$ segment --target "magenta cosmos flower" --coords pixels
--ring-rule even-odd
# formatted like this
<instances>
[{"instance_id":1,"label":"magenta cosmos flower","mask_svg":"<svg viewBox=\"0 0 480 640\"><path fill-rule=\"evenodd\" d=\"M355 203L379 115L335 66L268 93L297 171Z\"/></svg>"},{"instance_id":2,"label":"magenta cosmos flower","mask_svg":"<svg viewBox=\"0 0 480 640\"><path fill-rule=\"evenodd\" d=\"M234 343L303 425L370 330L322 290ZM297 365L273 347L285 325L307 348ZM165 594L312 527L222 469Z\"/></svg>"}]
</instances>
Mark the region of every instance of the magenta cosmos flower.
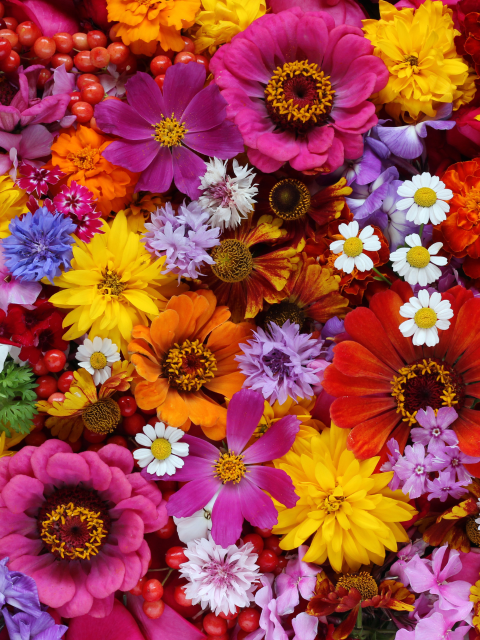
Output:
<instances>
[{"instance_id":1,"label":"magenta cosmos flower","mask_svg":"<svg viewBox=\"0 0 480 640\"><path fill-rule=\"evenodd\" d=\"M185 435L182 440L189 444L189 455L183 468L176 471L175 479L186 484L170 498L167 506L168 514L177 517L189 517L201 509L219 492L212 511L212 536L215 542L223 547L233 544L240 538L244 518L256 527L271 529L277 522L277 512L272 500L264 491L268 492L274 499L289 508L294 507L298 499L291 480L284 471L260 465L286 454L292 445L299 428L299 419L292 415L286 416L270 427L259 439L246 449L247 445L262 417L264 405L261 393L244 389L233 395L227 410L227 451L221 452L213 445L199 438Z\"/></svg>"},{"instance_id":2,"label":"magenta cosmos flower","mask_svg":"<svg viewBox=\"0 0 480 640\"><path fill-rule=\"evenodd\" d=\"M0 557L9 556L9 569L22 572L35 580L41 602L58 610L61 616L70 618L87 614L97 617L108 616L113 607L115 590L131 590L148 569L150 551L143 534L154 531L165 525L168 518L161 494L154 483L149 483L138 473L132 474L133 458L129 451L116 445L107 445L96 453L87 451L75 455L67 443L52 438L39 447L25 446L15 456L0 458Z\"/></svg>"},{"instance_id":3,"label":"magenta cosmos flower","mask_svg":"<svg viewBox=\"0 0 480 640\"><path fill-rule=\"evenodd\" d=\"M373 47L359 28L344 24L336 27L333 17L324 12L304 12L298 7L275 14L268 14L253 22L247 29L217 51L209 66L228 103L227 116L237 124L247 146L250 161L263 172L274 172L287 162L296 170L330 172L341 166L345 159L356 159L363 155L363 134L377 123L374 105L367 99L387 84L388 72L382 60L373 55Z\"/></svg>"},{"instance_id":4,"label":"magenta cosmos flower","mask_svg":"<svg viewBox=\"0 0 480 640\"><path fill-rule=\"evenodd\" d=\"M105 158L115 164L135 172L142 172L135 191L165 192L170 186L173 179L177 188L194 200L200 196L200 178L206 172L206 164L196 153L217 157L224 160L234 157L244 149L242 138L236 126L226 119L226 102L215 83L204 88L206 75L205 68L198 64L175 64L167 70L162 92L151 76L141 72L135 74L126 84L128 104L115 100L108 100L96 106L95 113L97 125L104 131L124 139L112 143L104 153Z\"/></svg>"}]
</instances>

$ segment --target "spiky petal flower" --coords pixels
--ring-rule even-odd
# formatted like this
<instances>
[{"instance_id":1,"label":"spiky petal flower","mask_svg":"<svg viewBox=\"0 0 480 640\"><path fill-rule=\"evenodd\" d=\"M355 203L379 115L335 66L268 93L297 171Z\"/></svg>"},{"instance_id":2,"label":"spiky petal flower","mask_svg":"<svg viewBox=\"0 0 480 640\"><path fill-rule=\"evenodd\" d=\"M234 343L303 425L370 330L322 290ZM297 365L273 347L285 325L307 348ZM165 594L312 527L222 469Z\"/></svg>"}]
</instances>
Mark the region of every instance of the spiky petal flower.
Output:
<instances>
[{"instance_id":1,"label":"spiky petal flower","mask_svg":"<svg viewBox=\"0 0 480 640\"><path fill-rule=\"evenodd\" d=\"M186 598L191 599L194 604L200 603L203 609L210 607L215 614L235 612L237 608L247 607L254 598L253 594L254 586L259 580L259 568L255 562L258 556L252 552L253 547L250 542L240 547L232 544L225 549L214 543L210 536L205 538L188 543L185 553L189 561L180 566L180 572L188 581L185 590Z\"/></svg>"},{"instance_id":2,"label":"spiky petal flower","mask_svg":"<svg viewBox=\"0 0 480 640\"><path fill-rule=\"evenodd\" d=\"M254 333L255 338L240 346L244 354L236 356L236 360L240 363L239 368L246 377L245 387L261 391L264 396L272 405L277 399L281 405L290 397L294 399L313 396L312 386L319 382L314 370L308 367L309 363L319 355L321 350L321 343L311 338L311 334L300 334L298 325L287 320L281 328L271 321L268 333L260 328Z\"/></svg>"},{"instance_id":3,"label":"spiky petal flower","mask_svg":"<svg viewBox=\"0 0 480 640\"><path fill-rule=\"evenodd\" d=\"M22 161L18 169L22 177L17 179L17 185L22 189L26 191L29 195L35 193L39 197L47 194L49 184L56 184L61 178L65 174L55 166L51 171L44 167L40 168Z\"/></svg>"},{"instance_id":4,"label":"spiky petal flower","mask_svg":"<svg viewBox=\"0 0 480 640\"><path fill-rule=\"evenodd\" d=\"M55 208L71 218L76 225L75 235L84 242L89 242L96 233L103 233L102 229L101 211L95 209L95 205L93 201L94 196L90 190L74 181L69 185L65 185L60 192L53 200Z\"/></svg>"}]
</instances>

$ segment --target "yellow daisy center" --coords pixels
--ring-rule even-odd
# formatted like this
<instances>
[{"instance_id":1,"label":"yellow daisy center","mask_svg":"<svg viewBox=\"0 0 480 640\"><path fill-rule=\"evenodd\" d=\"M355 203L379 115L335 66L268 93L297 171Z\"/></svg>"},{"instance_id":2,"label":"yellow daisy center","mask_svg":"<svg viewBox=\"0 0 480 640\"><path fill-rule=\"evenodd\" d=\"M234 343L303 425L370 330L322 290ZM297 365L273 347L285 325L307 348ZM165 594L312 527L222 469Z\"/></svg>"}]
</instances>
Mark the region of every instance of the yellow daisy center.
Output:
<instances>
[{"instance_id":1,"label":"yellow daisy center","mask_svg":"<svg viewBox=\"0 0 480 640\"><path fill-rule=\"evenodd\" d=\"M102 369L107 365L107 360L104 354L100 352L95 352L91 355L90 360L90 364L92 368L97 370Z\"/></svg>"},{"instance_id":2,"label":"yellow daisy center","mask_svg":"<svg viewBox=\"0 0 480 640\"><path fill-rule=\"evenodd\" d=\"M437 320L437 315L433 309L429 308L423 308L415 313L414 319L417 326L423 329L429 329L436 325L435 324Z\"/></svg>"},{"instance_id":3,"label":"yellow daisy center","mask_svg":"<svg viewBox=\"0 0 480 640\"><path fill-rule=\"evenodd\" d=\"M235 484L239 483L246 473L246 468L243 462L244 455L237 455L232 451L229 450L228 453L222 453L214 466L215 470L215 475L225 484L228 482L232 482Z\"/></svg>"},{"instance_id":4,"label":"yellow daisy center","mask_svg":"<svg viewBox=\"0 0 480 640\"><path fill-rule=\"evenodd\" d=\"M344 254L350 257L357 257L362 253L363 249L363 243L360 238L354 237L346 240L344 244L343 250Z\"/></svg>"},{"instance_id":5,"label":"yellow daisy center","mask_svg":"<svg viewBox=\"0 0 480 640\"><path fill-rule=\"evenodd\" d=\"M173 113L172 114L171 118L165 118L160 122L152 125L156 132L152 135L156 141L160 142L161 146L170 147L168 148L179 146L185 135L188 131L183 123L178 122Z\"/></svg>"},{"instance_id":6,"label":"yellow daisy center","mask_svg":"<svg viewBox=\"0 0 480 640\"><path fill-rule=\"evenodd\" d=\"M227 239L223 241L213 249L211 254L216 263L212 267L213 272L221 281L229 283L234 283L242 281L250 274L253 269L253 257L248 247L241 241L234 239Z\"/></svg>"},{"instance_id":7,"label":"yellow daisy center","mask_svg":"<svg viewBox=\"0 0 480 640\"><path fill-rule=\"evenodd\" d=\"M216 358L210 350L198 340L194 341L187 340L180 345L176 343L168 352L164 365L164 371L170 385L177 388L182 391L197 391L210 380L214 378L217 367Z\"/></svg>"},{"instance_id":8,"label":"yellow daisy center","mask_svg":"<svg viewBox=\"0 0 480 640\"><path fill-rule=\"evenodd\" d=\"M406 55L404 58L404 62L407 64L411 67L417 67L418 65L418 56L414 55Z\"/></svg>"},{"instance_id":9,"label":"yellow daisy center","mask_svg":"<svg viewBox=\"0 0 480 640\"><path fill-rule=\"evenodd\" d=\"M158 438L152 443L151 450L152 454L156 459L161 460L165 460L171 455L172 451L172 447L170 443L167 439L163 438Z\"/></svg>"},{"instance_id":10,"label":"yellow daisy center","mask_svg":"<svg viewBox=\"0 0 480 640\"><path fill-rule=\"evenodd\" d=\"M366 572L362 572L355 574L341 575L337 582L337 586L341 586L348 590L355 588L358 590L361 595L363 600L368 600L379 594L378 593L378 585L372 576Z\"/></svg>"},{"instance_id":11,"label":"yellow daisy center","mask_svg":"<svg viewBox=\"0 0 480 640\"><path fill-rule=\"evenodd\" d=\"M110 295L119 296L126 287L126 283L121 282L121 277L115 270L111 270L107 268L102 274L104 279L96 286L102 293L106 295Z\"/></svg>"},{"instance_id":12,"label":"yellow daisy center","mask_svg":"<svg viewBox=\"0 0 480 640\"><path fill-rule=\"evenodd\" d=\"M104 398L86 407L82 413L82 418L85 425L90 431L101 434L107 434L113 432L116 427L120 422L121 416L120 409L117 402L110 398Z\"/></svg>"},{"instance_id":13,"label":"yellow daisy center","mask_svg":"<svg viewBox=\"0 0 480 640\"><path fill-rule=\"evenodd\" d=\"M410 249L407 253L406 259L410 266L417 268L425 268L430 262L430 256L429 252L426 248L419 246Z\"/></svg>"},{"instance_id":14,"label":"yellow daisy center","mask_svg":"<svg viewBox=\"0 0 480 640\"><path fill-rule=\"evenodd\" d=\"M304 183L298 180L286 178L277 183L271 190L269 196L269 203L275 215L287 221L300 219L305 216L310 207L311 199L310 192Z\"/></svg>"},{"instance_id":15,"label":"yellow daisy center","mask_svg":"<svg viewBox=\"0 0 480 640\"><path fill-rule=\"evenodd\" d=\"M93 169L96 163L95 158L98 152L98 149L91 149L89 145L80 151L76 153L69 153L67 158L80 169L87 170Z\"/></svg>"},{"instance_id":16,"label":"yellow daisy center","mask_svg":"<svg viewBox=\"0 0 480 640\"><path fill-rule=\"evenodd\" d=\"M428 187L422 187L415 192L414 196L414 200L416 204L422 207L430 207L434 205L437 201L437 197L436 192L432 189Z\"/></svg>"}]
</instances>

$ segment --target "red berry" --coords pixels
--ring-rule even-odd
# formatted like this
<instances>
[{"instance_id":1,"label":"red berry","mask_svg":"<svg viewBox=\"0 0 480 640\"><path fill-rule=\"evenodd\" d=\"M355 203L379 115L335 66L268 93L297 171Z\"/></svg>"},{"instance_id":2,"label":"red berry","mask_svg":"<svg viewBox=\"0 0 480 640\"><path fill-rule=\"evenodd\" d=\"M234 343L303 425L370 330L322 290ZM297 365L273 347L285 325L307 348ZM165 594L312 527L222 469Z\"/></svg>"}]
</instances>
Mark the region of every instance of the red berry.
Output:
<instances>
[{"instance_id":1,"label":"red berry","mask_svg":"<svg viewBox=\"0 0 480 640\"><path fill-rule=\"evenodd\" d=\"M155 52L155 56L163 55L167 56L172 61L177 52L174 52L174 51L170 49L168 50L164 50L159 43Z\"/></svg>"},{"instance_id":2,"label":"red berry","mask_svg":"<svg viewBox=\"0 0 480 640\"><path fill-rule=\"evenodd\" d=\"M48 398L48 402L52 403L56 401L57 402L62 402L65 400L65 396L63 393L57 392L53 392Z\"/></svg>"},{"instance_id":3,"label":"red berry","mask_svg":"<svg viewBox=\"0 0 480 640\"><path fill-rule=\"evenodd\" d=\"M172 516L169 516L167 523L160 529L155 532L155 535L161 539L167 539L171 537L175 533L176 529L176 525L175 524Z\"/></svg>"},{"instance_id":4,"label":"red berry","mask_svg":"<svg viewBox=\"0 0 480 640\"><path fill-rule=\"evenodd\" d=\"M272 551L278 556L282 555L282 550L279 545L280 545L280 539L277 535L272 535L265 539L265 549L267 549Z\"/></svg>"},{"instance_id":5,"label":"red berry","mask_svg":"<svg viewBox=\"0 0 480 640\"><path fill-rule=\"evenodd\" d=\"M107 48L110 58L110 62L116 65L124 63L127 59L130 54L130 50L126 45L121 42L112 42Z\"/></svg>"},{"instance_id":6,"label":"red berry","mask_svg":"<svg viewBox=\"0 0 480 640\"><path fill-rule=\"evenodd\" d=\"M73 59L70 55L62 53L57 53L52 57L51 62L52 67L55 68L60 67L63 63L67 72L71 71L73 67Z\"/></svg>"},{"instance_id":7,"label":"red berry","mask_svg":"<svg viewBox=\"0 0 480 640\"><path fill-rule=\"evenodd\" d=\"M73 91L70 95L70 101L68 106L70 110L71 110L74 104L78 103L81 99L81 93L78 91Z\"/></svg>"},{"instance_id":8,"label":"red berry","mask_svg":"<svg viewBox=\"0 0 480 640\"><path fill-rule=\"evenodd\" d=\"M237 618L238 614L238 607L235 608L237 609L233 613L229 611L227 614L221 612L217 615L221 618L228 621L234 620Z\"/></svg>"},{"instance_id":9,"label":"red berry","mask_svg":"<svg viewBox=\"0 0 480 640\"><path fill-rule=\"evenodd\" d=\"M47 439L47 435L42 431L34 431L29 434L25 439L25 443L30 446L39 446L43 444Z\"/></svg>"},{"instance_id":10,"label":"red berry","mask_svg":"<svg viewBox=\"0 0 480 640\"><path fill-rule=\"evenodd\" d=\"M272 530L270 529L264 529L257 527L255 527L255 533L256 533L262 537L265 538L267 538L272 535Z\"/></svg>"},{"instance_id":11,"label":"red berry","mask_svg":"<svg viewBox=\"0 0 480 640\"><path fill-rule=\"evenodd\" d=\"M206 633L212 635L217 636L225 634L227 631L227 624L226 620L216 616L212 611L204 617L203 622L203 626Z\"/></svg>"},{"instance_id":12,"label":"red berry","mask_svg":"<svg viewBox=\"0 0 480 640\"><path fill-rule=\"evenodd\" d=\"M53 349L46 352L44 356L44 359L47 367L50 372L58 372L62 370L65 365L66 361L66 357L64 353L57 349Z\"/></svg>"},{"instance_id":13,"label":"red berry","mask_svg":"<svg viewBox=\"0 0 480 640\"><path fill-rule=\"evenodd\" d=\"M37 387L35 390L37 397L43 399L47 399L51 395L57 391L57 382L55 378L51 376L45 375L47 376L40 376L37 380Z\"/></svg>"},{"instance_id":14,"label":"red berry","mask_svg":"<svg viewBox=\"0 0 480 640\"><path fill-rule=\"evenodd\" d=\"M160 74L162 75L155 76L154 80L157 84L162 91L165 78L165 76L164 74Z\"/></svg>"},{"instance_id":15,"label":"red berry","mask_svg":"<svg viewBox=\"0 0 480 640\"><path fill-rule=\"evenodd\" d=\"M0 38L0 62L6 60L9 56L12 50L12 46L9 41L5 38Z\"/></svg>"},{"instance_id":16,"label":"red berry","mask_svg":"<svg viewBox=\"0 0 480 640\"><path fill-rule=\"evenodd\" d=\"M152 619L156 619L160 618L163 613L165 606L163 600L159 600L154 602L150 602L144 601L142 607L145 614L148 618Z\"/></svg>"},{"instance_id":17,"label":"red berry","mask_svg":"<svg viewBox=\"0 0 480 640\"><path fill-rule=\"evenodd\" d=\"M15 31L19 23L18 22L14 17L10 16L3 16L3 19L6 24L8 29Z\"/></svg>"},{"instance_id":18,"label":"red berry","mask_svg":"<svg viewBox=\"0 0 480 640\"><path fill-rule=\"evenodd\" d=\"M187 607L192 606L192 600L187 598L185 594L185 585L177 585L174 590L174 599L177 604L181 606Z\"/></svg>"},{"instance_id":19,"label":"red berry","mask_svg":"<svg viewBox=\"0 0 480 640\"><path fill-rule=\"evenodd\" d=\"M99 80L97 76L93 74L89 73L85 73L78 76L76 82L77 86L80 91L88 84L99 84Z\"/></svg>"},{"instance_id":20,"label":"red berry","mask_svg":"<svg viewBox=\"0 0 480 640\"><path fill-rule=\"evenodd\" d=\"M77 122L84 124L90 121L93 116L94 112L92 105L84 101L80 101L73 105L72 106L71 111L73 115L77 116Z\"/></svg>"},{"instance_id":21,"label":"red berry","mask_svg":"<svg viewBox=\"0 0 480 640\"><path fill-rule=\"evenodd\" d=\"M98 47L105 47L107 43L107 36L102 31L96 30L92 30L87 33L87 43L91 49Z\"/></svg>"},{"instance_id":22,"label":"red berry","mask_svg":"<svg viewBox=\"0 0 480 640\"><path fill-rule=\"evenodd\" d=\"M117 72L120 73L126 72L128 74L132 74L136 72L137 68L137 58L133 54L129 53L128 57L124 62L117 65Z\"/></svg>"},{"instance_id":23,"label":"red berry","mask_svg":"<svg viewBox=\"0 0 480 640\"><path fill-rule=\"evenodd\" d=\"M137 596L142 594L143 586L147 580L147 578L146 577L142 577L134 588L130 590L130 593Z\"/></svg>"},{"instance_id":24,"label":"red berry","mask_svg":"<svg viewBox=\"0 0 480 640\"><path fill-rule=\"evenodd\" d=\"M244 543L251 543L253 546L253 553L260 554L263 550L264 546L264 542L262 537L257 534L253 533L245 536L243 538Z\"/></svg>"},{"instance_id":25,"label":"red berry","mask_svg":"<svg viewBox=\"0 0 480 640\"><path fill-rule=\"evenodd\" d=\"M133 414L124 418L123 423L123 428L126 433L131 436L134 436L142 431L146 423L144 417L139 413L133 413Z\"/></svg>"},{"instance_id":26,"label":"red berry","mask_svg":"<svg viewBox=\"0 0 480 640\"><path fill-rule=\"evenodd\" d=\"M42 36L35 41L33 48L35 55L42 59L51 58L55 54L56 50L56 45L54 39L44 36Z\"/></svg>"},{"instance_id":27,"label":"red berry","mask_svg":"<svg viewBox=\"0 0 480 640\"><path fill-rule=\"evenodd\" d=\"M172 65L172 61L168 57L163 55L160 55L153 58L150 62L150 69L155 77L159 75L165 74L166 70Z\"/></svg>"},{"instance_id":28,"label":"red berry","mask_svg":"<svg viewBox=\"0 0 480 640\"><path fill-rule=\"evenodd\" d=\"M156 408L152 408L154 409L141 409L141 412L146 415L156 415L157 411Z\"/></svg>"},{"instance_id":29,"label":"red berry","mask_svg":"<svg viewBox=\"0 0 480 640\"><path fill-rule=\"evenodd\" d=\"M119 435L116 435L111 437L107 440L107 444L115 444L122 447L127 448L128 448L128 444L125 438Z\"/></svg>"},{"instance_id":30,"label":"red berry","mask_svg":"<svg viewBox=\"0 0 480 640\"><path fill-rule=\"evenodd\" d=\"M17 70L20 65L21 60L19 54L15 51L12 50L7 58L3 59L0 64L0 70L6 73L12 73Z\"/></svg>"},{"instance_id":31,"label":"red berry","mask_svg":"<svg viewBox=\"0 0 480 640\"><path fill-rule=\"evenodd\" d=\"M91 444L87 447L87 451L90 451L97 452L106 445L103 444L105 443L97 443L95 444Z\"/></svg>"},{"instance_id":32,"label":"red berry","mask_svg":"<svg viewBox=\"0 0 480 640\"><path fill-rule=\"evenodd\" d=\"M154 602L159 600L162 598L164 590L162 585L159 580L154 578L146 581L143 586L142 593L143 598L148 602Z\"/></svg>"},{"instance_id":33,"label":"red berry","mask_svg":"<svg viewBox=\"0 0 480 640\"><path fill-rule=\"evenodd\" d=\"M191 38L182 35L181 37L184 43L184 48L181 50L184 52L189 52L194 53L195 47L193 40Z\"/></svg>"},{"instance_id":34,"label":"red berry","mask_svg":"<svg viewBox=\"0 0 480 640\"><path fill-rule=\"evenodd\" d=\"M226 634L217 635L213 635L209 634L205 637L205 640L229 640L229 636L228 633L224 633Z\"/></svg>"},{"instance_id":35,"label":"red berry","mask_svg":"<svg viewBox=\"0 0 480 640\"><path fill-rule=\"evenodd\" d=\"M7 39L10 43L12 47L12 48L18 44L19 38L18 40L18 35L13 31L9 29L0 29L0 37L3 38Z\"/></svg>"},{"instance_id":36,"label":"red berry","mask_svg":"<svg viewBox=\"0 0 480 640\"><path fill-rule=\"evenodd\" d=\"M133 396L129 395L125 395L118 399L118 403L120 410L122 416L125 417L132 416L135 412L137 408L136 402Z\"/></svg>"},{"instance_id":37,"label":"red berry","mask_svg":"<svg viewBox=\"0 0 480 640\"><path fill-rule=\"evenodd\" d=\"M119 26L118 24L111 26L108 36L111 41L115 43L122 41L120 37L116 35Z\"/></svg>"},{"instance_id":38,"label":"red berry","mask_svg":"<svg viewBox=\"0 0 480 640\"><path fill-rule=\"evenodd\" d=\"M167 566L174 569L178 569L184 563L189 561L184 552L184 548L179 546L174 546L169 549L166 553L165 559Z\"/></svg>"},{"instance_id":39,"label":"red berry","mask_svg":"<svg viewBox=\"0 0 480 640\"><path fill-rule=\"evenodd\" d=\"M263 550L257 559L256 562L260 569L261 573L266 573L274 571L278 564L278 557L273 551L267 550Z\"/></svg>"},{"instance_id":40,"label":"red berry","mask_svg":"<svg viewBox=\"0 0 480 640\"><path fill-rule=\"evenodd\" d=\"M52 75L51 71L45 68L40 70L37 80L37 86L38 88L43 89L43 88Z\"/></svg>"},{"instance_id":41,"label":"red berry","mask_svg":"<svg viewBox=\"0 0 480 640\"><path fill-rule=\"evenodd\" d=\"M35 431L39 431L44 427L46 418L47 418L47 414L43 413L37 413L37 414L33 416L32 420L33 428L32 432Z\"/></svg>"},{"instance_id":42,"label":"red berry","mask_svg":"<svg viewBox=\"0 0 480 640\"><path fill-rule=\"evenodd\" d=\"M0 18L3 18L5 14L5 6L0 1Z\"/></svg>"},{"instance_id":43,"label":"red berry","mask_svg":"<svg viewBox=\"0 0 480 640\"><path fill-rule=\"evenodd\" d=\"M34 373L38 376L42 376L47 374L49 371L45 362L44 358L40 358L36 363L32 364L32 369Z\"/></svg>"},{"instance_id":44,"label":"red berry","mask_svg":"<svg viewBox=\"0 0 480 640\"><path fill-rule=\"evenodd\" d=\"M79 439L74 442L70 442L69 440L69 445L71 446L72 450L74 453L78 453L81 449L82 447L82 443L81 439Z\"/></svg>"},{"instance_id":45,"label":"red berry","mask_svg":"<svg viewBox=\"0 0 480 640\"><path fill-rule=\"evenodd\" d=\"M19 38L19 42L23 47L30 48L41 35L41 32L39 28L34 22L30 21L26 21L19 24L16 28L16 32Z\"/></svg>"},{"instance_id":46,"label":"red berry","mask_svg":"<svg viewBox=\"0 0 480 640\"><path fill-rule=\"evenodd\" d=\"M207 74L208 74L209 70L209 60L205 56L197 54L196 57L196 62L204 66Z\"/></svg>"},{"instance_id":47,"label":"red berry","mask_svg":"<svg viewBox=\"0 0 480 640\"><path fill-rule=\"evenodd\" d=\"M62 393L66 393L70 388L71 385L74 380L74 371L66 371L62 373L57 382L58 388Z\"/></svg>"},{"instance_id":48,"label":"red berry","mask_svg":"<svg viewBox=\"0 0 480 640\"><path fill-rule=\"evenodd\" d=\"M91 105L95 105L99 103L103 100L105 93L103 86L99 83L93 83L85 85L82 89L81 94L82 100L86 102Z\"/></svg>"},{"instance_id":49,"label":"red berry","mask_svg":"<svg viewBox=\"0 0 480 640\"><path fill-rule=\"evenodd\" d=\"M275 575L279 575L286 567L288 563L288 561L286 557L282 555L278 557L278 564L274 572Z\"/></svg>"},{"instance_id":50,"label":"red berry","mask_svg":"<svg viewBox=\"0 0 480 640\"><path fill-rule=\"evenodd\" d=\"M174 64L181 63L188 64L186 63L194 62L196 61L195 54L191 52L186 51L182 51L176 55L174 60Z\"/></svg>"},{"instance_id":51,"label":"red berry","mask_svg":"<svg viewBox=\"0 0 480 640\"><path fill-rule=\"evenodd\" d=\"M91 58L90 51L80 51L75 55L74 59L74 63L78 70L82 72L90 73L96 70L96 66L92 63Z\"/></svg>"},{"instance_id":52,"label":"red berry","mask_svg":"<svg viewBox=\"0 0 480 640\"><path fill-rule=\"evenodd\" d=\"M75 48L80 51L85 51L89 49L90 48L88 44L87 38L87 34L78 32L74 34L73 34L72 38L74 45Z\"/></svg>"},{"instance_id":53,"label":"red berry","mask_svg":"<svg viewBox=\"0 0 480 640\"><path fill-rule=\"evenodd\" d=\"M105 47L98 46L91 50L91 60L94 65L99 68L107 67L110 62L110 55Z\"/></svg>"},{"instance_id":54,"label":"red berry","mask_svg":"<svg viewBox=\"0 0 480 640\"><path fill-rule=\"evenodd\" d=\"M243 631L252 632L259 628L260 614L260 610L253 608L249 608L243 610L238 617L238 624Z\"/></svg>"},{"instance_id":55,"label":"red berry","mask_svg":"<svg viewBox=\"0 0 480 640\"><path fill-rule=\"evenodd\" d=\"M61 32L53 36L56 46L57 52L61 53L68 54L73 50L74 44L73 38L71 34L65 32Z\"/></svg>"},{"instance_id":56,"label":"red berry","mask_svg":"<svg viewBox=\"0 0 480 640\"><path fill-rule=\"evenodd\" d=\"M102 434L96 433L91 431L85 427L83 431L83 438L88 442L93 444L97 444L104 441L106 439L107 435L108 434Z\"/></svg>"}]
</instances>

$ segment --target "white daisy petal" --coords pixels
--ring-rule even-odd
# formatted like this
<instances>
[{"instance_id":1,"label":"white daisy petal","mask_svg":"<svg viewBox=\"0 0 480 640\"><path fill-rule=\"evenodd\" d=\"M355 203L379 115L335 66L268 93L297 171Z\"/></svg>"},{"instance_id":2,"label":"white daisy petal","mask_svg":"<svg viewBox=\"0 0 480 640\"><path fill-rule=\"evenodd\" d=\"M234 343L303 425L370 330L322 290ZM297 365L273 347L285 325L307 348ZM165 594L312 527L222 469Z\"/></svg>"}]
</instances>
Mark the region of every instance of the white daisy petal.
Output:
<instances>
[{"instance_id":1,"label":"white daisy petal","mask_svg":"<svg viewBox=\"0 0 480 640\"><path fill-rule=\"evenodd\" d=\"M143 428L143 431L146 436L149 437L152 442L156 440L157 436L155 430L151 425L147 423Z\"/></svg>"},{"instance_id":2,"label":"white daisy petal","mask_svg":"<svg viewBox=\"0 0 480 640\"><path fill-rule=\"evenodd\" d=\"M136 442L141 445L147 447L151 447L152 443L156 438L151 439L144 433L137 433L135 437Z\"/></svg>"}]
</instances>

